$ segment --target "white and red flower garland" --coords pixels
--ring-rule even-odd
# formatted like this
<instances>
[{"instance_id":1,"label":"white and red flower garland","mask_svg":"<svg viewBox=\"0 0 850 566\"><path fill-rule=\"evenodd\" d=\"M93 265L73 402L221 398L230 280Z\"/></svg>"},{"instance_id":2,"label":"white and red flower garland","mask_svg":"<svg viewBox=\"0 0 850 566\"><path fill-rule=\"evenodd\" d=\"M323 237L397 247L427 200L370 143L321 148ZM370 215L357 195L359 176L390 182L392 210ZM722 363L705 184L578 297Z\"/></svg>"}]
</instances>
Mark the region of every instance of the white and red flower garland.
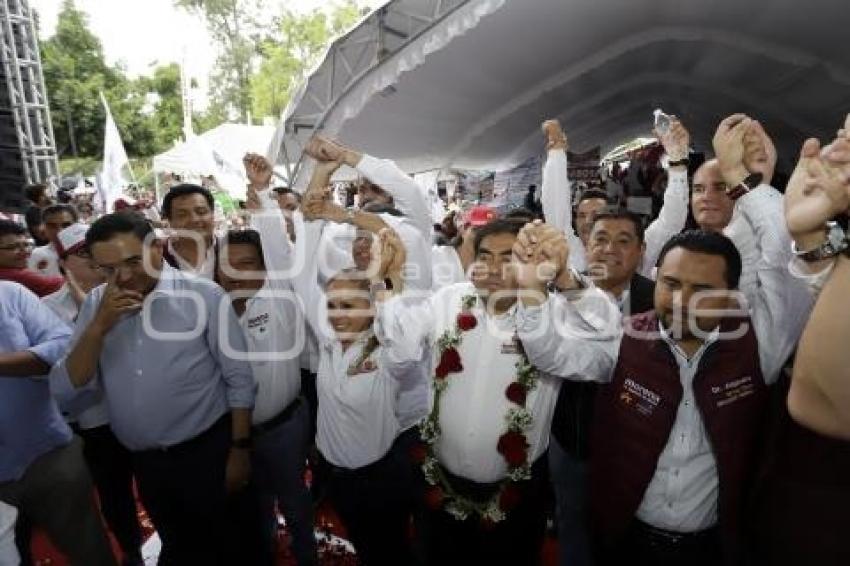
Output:
<instances>
[{"instance_id":1,"label":"white and red flower garland","mask_svg":"<svg viewBox=\"0 0 850 566\"><path fill-rule=\"evenodd\" d=\"M529 362L522 347L518 343L519 359L516 364L517 378L506 387L505 396L515 406L509 409L505 415L506 429L499 439L496 448L506 461L509 472L493 496L487 502L478 502L462 496L453 489L446 478L436 456L435 446L441 434L439 422L440 402L442 394L448 386L450 374L464 371L458 348L462 339L462 334L475 328L479 322L471 311L477 300L475 294L462 297L462 311L457 315L454 328L446 330L437 342L440 356L432 385L434 392L434 400L431 412L419 426L423 443L414 448L412 457L420 463L429 487L425 495L425 502L432 509L444 508L448 513L460 520L464 520L471 515L478 515L484 523L496 523L505 519L507 513L519 503L522 494L515 484L531 478L531 465L528 459L529 444L525 431L532 425L533 417L525 406L528 393L536 387L538 376L536 370Z\"/></svg>"}]
</instances>

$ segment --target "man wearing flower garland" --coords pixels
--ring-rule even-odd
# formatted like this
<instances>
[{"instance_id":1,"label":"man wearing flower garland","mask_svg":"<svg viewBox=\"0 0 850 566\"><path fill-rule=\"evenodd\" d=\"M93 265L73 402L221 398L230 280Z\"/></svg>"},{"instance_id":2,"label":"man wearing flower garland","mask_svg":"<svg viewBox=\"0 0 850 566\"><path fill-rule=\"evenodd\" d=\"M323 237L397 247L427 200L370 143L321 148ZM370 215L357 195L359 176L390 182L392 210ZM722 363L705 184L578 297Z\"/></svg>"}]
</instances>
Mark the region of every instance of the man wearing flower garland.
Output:
<instances>
[{"instance_id":1,"label":"man wearing flower garland","mask_svg":"<svg viewBox=\"0 0 850 566\"><path fill-rule=\"evenodd\" d=\"M425 508L419 528L428 564L455 564L473 561L488 564L532 564L538 562L545 528L546 458L550 425L560 380L538 372L529 364L516 337L516 282L512 262L512 250L521 224L498 219L480 228L474 237L475 260L470 281L445 287L423 300L410 294L397 296L379 304L376 329L382 340L406 345L411 359L418 359L424 347L433 346L437 358L432 383L432 410L421 426L423 444L412 455L421 462L426 483ZM595 303L605 311L617 309L604 297ZM588 357L584 371L591 373L596 362Z\"/></svg>"}]
</instances>

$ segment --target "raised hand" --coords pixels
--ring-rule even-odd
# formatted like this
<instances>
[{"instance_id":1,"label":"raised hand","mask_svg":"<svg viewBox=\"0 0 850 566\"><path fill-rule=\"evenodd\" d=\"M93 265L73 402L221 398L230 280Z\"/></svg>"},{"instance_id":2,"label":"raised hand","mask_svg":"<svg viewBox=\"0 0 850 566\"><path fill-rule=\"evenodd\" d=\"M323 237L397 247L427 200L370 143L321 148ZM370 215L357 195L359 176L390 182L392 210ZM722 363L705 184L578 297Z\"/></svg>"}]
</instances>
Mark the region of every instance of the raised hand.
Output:
<instances>
[{"instance_id":1,"label":"raised hand","mask_svg":"<svg viewBox=\"0 0 850 566\"><path fill-rule=\"evenodd\" d=\"M687 158L689 153L690 141L690 134L678 118L672 117L670 128L667 133L663 134L654 129L653 132L663 146L670 161L679 161Z\"/></svg>"},{"instance_id":2,"label":"raised hand","mask_svg":"<svg viewBox=\"0 0 850 566\"><path fill-rule=\"evenodd\" d=\"M568 140L563 130L559 121L555 119L551 119L543 122L541 127L546 139L546 150L561 149L565 150L569 149Z\"/></svg>"},{"instance_id":3,"label":"raised hand","mask_svg":"<svg viewBox=\"0 0 850 566\"><path fill-rule=\"evenodd\" d=\"M261 190L266 188L270 185L272 176L272 166L264 156L254 153L247 153L243 158L243 162L249 182L249 186L255 189Z\"/></svg>"},{"instance_id":4,"label":"raised hand","mask_svg":"<svg viewBox=\"0 0 850 566\"><path fill-rule=\"evenodd\" d=\"M744 151L743 158L744 165L750 173L761 173L763 177L763 182L767 184L771 183L774 173L777 160L777 152L773 142L764 129L760 122L753 120L749 128L743 136Z\"/></svg>"},{"instance_id":5,"label":"raised hand","mask_svg":"<svg viewBox=\"0 0 850 566\"><path fill-rule=\"evenodd\" d=\"M519 233L513 248L514 262L517 272L517 282L520 289L542 290L566 269L569 251L566 239L562 232L558 229L538 221L526 225Z\"/></svg>"},{"instance_id":6,"label":"raised hand","mask_svg":"<svg viewBox=\"0 0 850 566\"><path fill-rule=\"evenodd\" d=\"M785 217L789 232L796 237L816 232L822 232L826 222L850 208L850 180L845 172L837 164L826 161L822 156L819 142L815 139L809 139L804 143L797 166L789 181L784 198Z\"/></svg>"},{"instance_id":7,"label":"raised hand","mask_svg":"<svg viewBox=\"0 0 850 566\"><path fill-rule=\"evenodd\" d=\"M257 191L253 186L249 185L247 189L246 196L246 203L245 205L247 210L254 211L262 209L262 204L259 195Z\"/></svg>"},{"instance_id":8,"label":"raised hand","mask_svg":"<svg viewBox=\"0 0 850 566\"><path fill-rule=\"evenodd\" d=\"M345 160L346 149L336 142L316 134L308 143L304 151L307 155L320 162L341 162Z\"/></svg>"},{"instance_id":9,"label":"raised hand","mask_svg":"<svg viewBox=\"0 0 850 566\"><path fill-rule=\"evenodd\" d=\"M724 179L730 187L738 185L748 176L749 172L744 164L744 136L751 127L753 121L744 114L735 114L723 120L718 127L712 142Z\"/></svg>"},{"instance_id":10,"label":"raised hand","mask_svg":"<svg viewBox=\"0 0 850 566\"><path fill-rule=\"evenodd\" d=\"M402 270L406 260L406 248L397 233L390 228L383 228L372 241L371 258L367 273L372 281L381 282L389 278L393 283L393 289L397 292L402 281Z\"/></svg>"}]
</instances>

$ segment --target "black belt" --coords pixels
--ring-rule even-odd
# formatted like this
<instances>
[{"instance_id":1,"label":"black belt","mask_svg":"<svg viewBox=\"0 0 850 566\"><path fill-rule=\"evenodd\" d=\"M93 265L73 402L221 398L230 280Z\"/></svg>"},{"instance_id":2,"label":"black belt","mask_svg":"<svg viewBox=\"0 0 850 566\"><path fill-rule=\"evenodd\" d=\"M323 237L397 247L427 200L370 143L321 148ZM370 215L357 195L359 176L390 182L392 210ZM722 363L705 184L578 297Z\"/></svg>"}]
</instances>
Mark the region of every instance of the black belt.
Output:
<instances>
[{"instance_id":1,"label":"black belt","mask_svg":"<svg viewBox=\"0 0 850 566\"><path fill-rule=\"evenodd\" d=\"M260 436L271 431L272 430L289 419L299 407L302 399L298 396L295 400L274 417L266 421L252 426L252 431L254 436Z\"/></svg>"},{"instance_id":2,"label":"black belt","mask_svg":"<svg viewBox=\"0 0 850 566\"><path fill-rule=\"evenodd\" d=\"M642 538L651 546L659 548L668 547L676 547L707 543L716 540L718 534L718 530L716 526L708 529L686 533L670 531L658 528L635 519L634 526L635 533Z\"/></svg>"},{"instance_id":3,"label":"black belt","mask_svg":"<svg viewBox=\"0 0 850 566\"><path fill-rule=\"evenodd\" d=\"M448 483L455 491L468 498L478 502L483 502L488 500L502 485L502 480L491 483L481 483L453 474L445 466L440 465L441 470ZM547 452L545 452L531 464L531 479L519 483L520 487L525 486L534 481L539 481L545 472L545 468L548 464Z\"/></svg>"},{"instance_id":4,"label":"black belt","mask_svg":"<svg viewBox=\"0 0 850 566\"><path fill-rule=\"evenodd\" d=\"M137 455L142 456L153 456L167 454L175 454L184 453L191 450L217 434L221 434L223 438L227 434L224 430L229 430L231 426L231 417L230 412L226 413L216 421L207 429L194 437L177 444L139 451L133 452Z\"/></svg>"}]
</instances>

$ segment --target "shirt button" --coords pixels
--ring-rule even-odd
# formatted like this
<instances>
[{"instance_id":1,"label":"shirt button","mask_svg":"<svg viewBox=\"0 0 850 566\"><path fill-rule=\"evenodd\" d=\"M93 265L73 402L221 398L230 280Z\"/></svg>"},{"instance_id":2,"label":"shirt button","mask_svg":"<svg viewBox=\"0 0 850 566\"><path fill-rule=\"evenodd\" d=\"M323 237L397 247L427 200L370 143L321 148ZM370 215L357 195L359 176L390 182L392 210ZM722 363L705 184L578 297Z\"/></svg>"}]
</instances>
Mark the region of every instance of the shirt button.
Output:
<instances>
[{"instance_id":1,"label":"shirt button","mask_svg":"<svg viewBox=\"0 0 850 566\"><path fill-rule=\"evenodd\" d=\"M137 344L138 346L142 346L143 345L143 341L142 339L138 339Z\"/></svg>"},{"instance_id":2,"label":"shirt button","mask_svg":"<svg viewBox=\"0 0 850 566\"><path fill-rule=\"evenodd\" d=\"M677 468L676 470L673 471L673 473L674 477L678 477L680 472Z\"/></svg>"},{"instance_id":3,"label":"shirt button","mask_svg":"<svg viewBox=\"0 0 850 566\"><path fill-rule=\"evenodd\" d=\"M686 400L684 402L685 407L690 406L690 401Z\"/></svg>"},{"instance_id":4,"label":"shirt button","mask_svg":"<svg viewBox=\"0 0 850 566\"><path fill-rule=\"evenodd\" d=\"M143 372L142 371L141 369L137 369L136 372L137 375L140 376L141 376Z\"/></svg>"}]
</instances>

